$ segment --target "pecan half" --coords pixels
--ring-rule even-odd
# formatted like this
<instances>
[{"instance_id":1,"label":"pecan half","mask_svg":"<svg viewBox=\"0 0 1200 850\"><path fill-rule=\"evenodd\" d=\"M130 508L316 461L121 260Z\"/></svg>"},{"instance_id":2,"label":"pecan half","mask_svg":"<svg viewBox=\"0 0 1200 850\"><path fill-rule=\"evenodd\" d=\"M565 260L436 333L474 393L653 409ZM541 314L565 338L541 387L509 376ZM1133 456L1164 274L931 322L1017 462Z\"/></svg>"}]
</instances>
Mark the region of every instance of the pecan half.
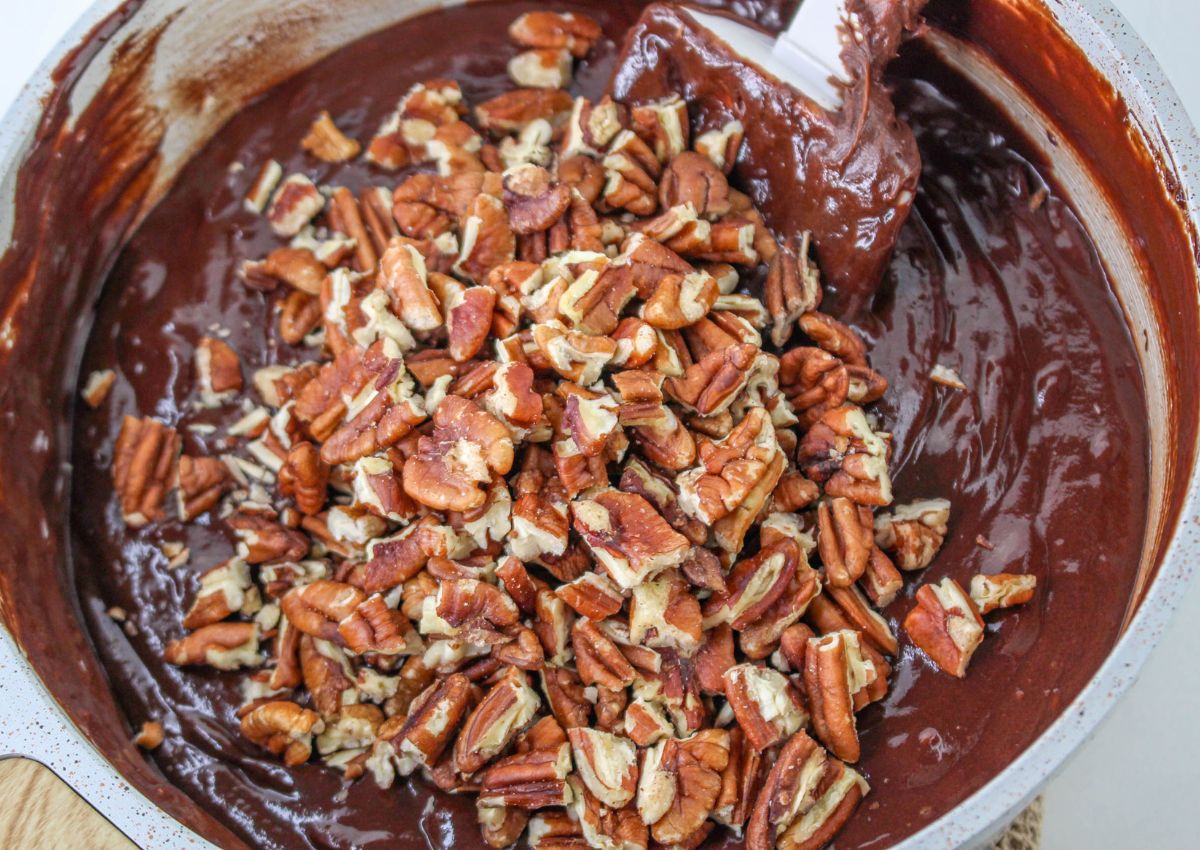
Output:
<instances>
[{"instance_id":1,"label":"pecan half","mask_svg":"<svg viewBox=\"0 0 1200 850\"><path fill-rule=\"evenodd\" d=\"M186 454L180 456L178 471L178 494L180 518L186 522L190 521L213 508L232 487L232 479L228 468L220 459L207 457L194 457Z\"/></svg>"},{"instance_id":2,"label":"pecan half","mask_svg":"<svg viewBox=\"0 0 1200 850\"><path fill-rule=\"evenodd\" d=\"M764 300L772 321L771 340L774 345L781 348L791 336L795 324L802 316L815 310L820 305L822 293L819 273L809 258L811 232L805 231L798 239L794 237L781 246L771 264L764 287Z\"/></svg>"},{"instance_id":3,"label":"pecan half","mask_svg":"<svg viewBox=\"0 0 1200 850\"><path fill-rule=\"evenodd\" d=\"M341 641L337 626L353 613L357 607L365 601L366 597L362 591L352 585L328 580L319 580L289 591L281 598L281 609L293 626L306 634L328 641Z\"/></svg>"},{"instance_id":4,"label":"pecan half","mask_svg":"<svg viewBox=\"0 0 1200 850\"><path fill-rule=\"evenodd\" d=\"M314 515L321 511L326 501L330 467L321 459L319 450L310 442L303 441L295 444L289 451L278 477L279 488L282 495L294 498L297 508L306 515Z\"/></svg>"},{"instance_id":5,"label":"pecan half","mask_svg":"<svg viewBox=\"0 0 1200 850\"><path fill-rule=\"evenodd\" d=\"M807 477L823 486L826 495L846 497L859 504L871 506L886 506L892 502L891 481L887 466L890 449L890 435L873 430L860 407L847 404L825 412L805 435L798 449L797 460L801 470Z\"/></svg>"},{"instance_id":6,"label":"pecan half","mask_svg":"<svg viewBox=\"0 0 1200 850\"><path fill-rule=\"evenodd\" d=\"M874 545L873 522L870 510L857 505L849 499L838 497L818 505L818 550L825 568L827 581L834 586L845 587L858 580L865 572Z\"/></svg>"},{"instance_id":7,"label":"pecan half","mask_svg":"<svg viewBox=\"0 0 1200 850\"><path fill-rule=\"evenodd\" d=\"M525 809L537 809L570 804L573 797L566 780L572 769L571 749L566 735L553 718L542 718L518 740L515 753L496 761L486 769L481 778L480 803L486 805L503 805Z\"/></svg>"},{"instance_id":8,"label":"pecan half","mask_svg":"<svg viewBox=\"0 0 1200 850\"><path fill-rule=\"evenodd\" d=\"M847 762L858 761L860 751L855 716L855 696L872 682L877 674L871 662L864 659L860 650L858 633L851 630L842 630L808 640L805 660L804 679L813 727L818 738L839 758Z\"/></svg>"},{"instance_id":9,"label":"pecan half","mask_svg":"<svg viewBox=\"0 0 1200 850\"><path fill-rule=\"evenodd\" d=\"M164 518L163 506L168 492L175 483L177 458L179 453L180 441L176 431L151 418L140 419L126 415L124 419L114 447L112 475L115 489L119 497L123 520L131 527L137 528Z\"/></svg>"},{"instance_id":10,"label":"pecan half","mask_svg":"<svg viewBox=\"0 0 1200 850\"><path fill-rule=\"evenodd\" d=\"M946 578L938 585L923 585L916 593L917 606L913 608L904 620L904 630L917 646L945 672L963 679L972 656L982 642L984 635L984 623L975 604L952 578Z\"/></svg>"}]
</instances>

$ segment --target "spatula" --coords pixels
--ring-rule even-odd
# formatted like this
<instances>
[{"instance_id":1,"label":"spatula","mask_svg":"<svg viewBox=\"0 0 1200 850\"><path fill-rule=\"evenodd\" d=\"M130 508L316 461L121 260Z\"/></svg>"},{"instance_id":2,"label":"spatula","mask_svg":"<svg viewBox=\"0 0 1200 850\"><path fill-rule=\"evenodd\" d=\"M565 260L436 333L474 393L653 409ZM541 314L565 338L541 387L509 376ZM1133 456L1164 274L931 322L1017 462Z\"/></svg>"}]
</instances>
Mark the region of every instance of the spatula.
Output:
<instances>
[{"instance_id":1,"label":"spatula","mask_svg":"<svg viewBox=\"0 0 1200 850\"><path fill-rule=\"evenodd\" d=\"M852 81L843 63L845 40L853 29L853 20L846 8L846 0L804 0L789 27L774 40L767 34L728 17L702 12L689 6L688 13L699 23L725 42L737 53L778 79L791 85L826 109L835 110L841 106L843 86Z\"/></svg>"}]
</instances>

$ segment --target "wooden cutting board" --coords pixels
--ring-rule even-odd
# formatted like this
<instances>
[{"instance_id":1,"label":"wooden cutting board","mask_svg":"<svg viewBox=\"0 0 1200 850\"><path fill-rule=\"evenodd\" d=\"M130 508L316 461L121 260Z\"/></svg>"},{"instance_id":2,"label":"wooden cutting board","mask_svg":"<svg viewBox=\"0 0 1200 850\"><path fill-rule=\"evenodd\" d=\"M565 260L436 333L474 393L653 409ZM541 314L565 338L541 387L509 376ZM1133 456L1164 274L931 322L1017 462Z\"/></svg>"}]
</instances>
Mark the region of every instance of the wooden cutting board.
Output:
<instances>
[{"instance_id":1,"label":"wooden cutting board","mask_svg":"<svg viewBox=\"0 0 1200 850\"><path fill-rule=\"evenodd\" d=\"M12 758L0 760L0 848L7 850L62 850L67 847L90 850L137 850L136 846L51 771L40 764L26 759Z\"/></svg>"}]
</instances>

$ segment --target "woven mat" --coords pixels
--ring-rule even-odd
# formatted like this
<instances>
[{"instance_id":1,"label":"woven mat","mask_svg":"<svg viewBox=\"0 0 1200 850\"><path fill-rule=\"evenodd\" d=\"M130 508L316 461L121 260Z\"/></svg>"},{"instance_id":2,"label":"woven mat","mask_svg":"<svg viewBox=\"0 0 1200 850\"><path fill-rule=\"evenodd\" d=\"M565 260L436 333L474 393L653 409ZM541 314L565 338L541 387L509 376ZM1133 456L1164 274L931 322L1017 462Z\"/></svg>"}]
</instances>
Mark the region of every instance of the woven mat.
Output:
<instances>
[{"instance_id":1,"label":"woven mat","mask_svg":"<svg viewBox=\"0 0 1200 850\"><path fill-rule=\"evenodd\" d=\"M1040 845L1043 811L1043 801L1039 797L1016 819L1002 838L995 846L995 850L1037 850Z\"/></svg>"}]
</instances>

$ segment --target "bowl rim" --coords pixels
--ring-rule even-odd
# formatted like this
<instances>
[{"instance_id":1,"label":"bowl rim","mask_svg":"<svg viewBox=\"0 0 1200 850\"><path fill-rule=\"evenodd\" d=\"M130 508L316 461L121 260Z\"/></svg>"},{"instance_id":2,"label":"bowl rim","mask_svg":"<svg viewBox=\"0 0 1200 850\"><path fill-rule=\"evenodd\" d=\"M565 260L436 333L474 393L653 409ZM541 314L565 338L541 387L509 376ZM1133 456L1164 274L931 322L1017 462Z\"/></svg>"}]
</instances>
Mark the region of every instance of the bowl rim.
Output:
<instances>
[{"instance_id":1,"label":"bowl rim","mask_svg":"<svg viewBox=\"0 0 1200 850\"><path fill-rule=\"evenodd\" d=\"M994 836L1080 748L1135 680L1150 653L1160 640L1195 572L1188 555L1200 551L1200 459L1193 462L1184 499L1158 568L1125 631L1093 677L1052 724L1037 737L1021 755L975 792L922 829L893 846L892 850L968 847ZM73 723L39 677L7 629L0 625L0 671L7 672L5 698L0 700L0 758L23 755L49 767L136 844L157 847L213 847L130 785ZM1200 136L1156 58L1111 0L1037 0L1057 21L1068 8L1083 21L1083 31L1070 34L1090 57L1107 56L1122 81L1122 96L1154 118L1159 132L1155 140L1173 163L1185 195L1181 205L1187 218L1200 230ZM16 174L38 126L45 100L54 91L53 71L99 25L125 5L129 0L95 0L57 42L6 110L0 132L0 247L9 243ZM36 729L28 723L31 705L42 712ZM430 0L432 9L448 1Z\"/></svg>"}]
</instances>

